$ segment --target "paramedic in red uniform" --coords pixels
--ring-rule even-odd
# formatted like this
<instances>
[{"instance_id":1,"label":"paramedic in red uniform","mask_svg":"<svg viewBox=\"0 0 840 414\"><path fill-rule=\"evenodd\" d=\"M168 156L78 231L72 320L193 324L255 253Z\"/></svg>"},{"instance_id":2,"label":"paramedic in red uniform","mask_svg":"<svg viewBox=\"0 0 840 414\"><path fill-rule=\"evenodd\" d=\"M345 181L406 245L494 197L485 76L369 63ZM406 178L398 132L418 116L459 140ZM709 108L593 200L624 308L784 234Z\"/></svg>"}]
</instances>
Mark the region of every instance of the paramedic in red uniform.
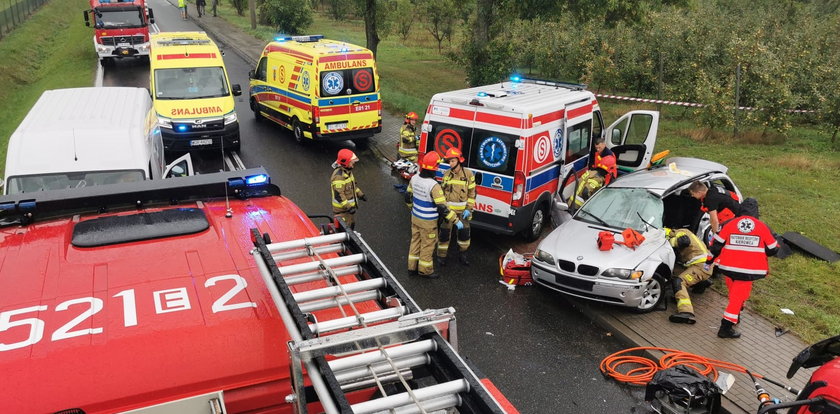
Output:
<instances>
[{"instance_id":1,"label":"paramedic in red uniform","mask_svg":"<svg viewBox=\"0 0 840 414\"><path fill-rule=\"evenodd\" d=\"M703 182L697 181L690 185L688 189L691 196L701 202L701 211L708 212L710 217L711 231L716 234L724 223L740 214L740 204L735 195L719 186L712 186L711 190Z\"/></svg>"},{"instance_id":2,"label":"paramedic in red uniform","mask_svg":"<svg viewBox=\"0 0 840 414\"><path fill-rule=\"evenodd\" d=\"M767 225L758 219L758 206L756 200L749 197L741 206L739 216L726 223L714 237L710 250L713 256L707 263L711 263L717 258L717 267L724 276L729 292L729 301L723 316L718 334L719 338L738 338L741 334L733 329L738 322L743 304L749 298L753 281L763 278L769 273L768 257L776 254L779 248L778 243Z\"/></svg>"},{"instance_id":3,"label":"paramedic in red uniform","mask_svg":"<svg viewBox=\"0 0 840 414\"><path fill-rule=\"evenodd\" d=\"M608 185L617 175L616 157L612 151L607 147L603 138L596 138L592 153L589 158L590 161L589 168L581 177L575 195L574 200L575 208L581 207L585 201L603 186Z\"/></svg>"}]
</instances>

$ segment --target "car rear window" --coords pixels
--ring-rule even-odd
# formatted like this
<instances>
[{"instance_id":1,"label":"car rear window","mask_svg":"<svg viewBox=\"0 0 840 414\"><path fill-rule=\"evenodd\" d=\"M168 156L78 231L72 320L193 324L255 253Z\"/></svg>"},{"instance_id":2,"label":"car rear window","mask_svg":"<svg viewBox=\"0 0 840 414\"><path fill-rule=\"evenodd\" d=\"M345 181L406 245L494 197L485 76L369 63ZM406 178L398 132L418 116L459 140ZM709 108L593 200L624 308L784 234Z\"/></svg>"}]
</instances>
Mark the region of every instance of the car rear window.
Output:
<instances>
[{"instance_id":1,"label":"car rear window","mask_svg":"<svg viewBox=\"0 0 840 414\"><path fill-rule=\"evenodd\" d=\"M326 97L351 95L374 92L376 90L375 79L373 75L373 68L367 68L351 69L323 72L321 75L321 97Z\"/></svg>"},{"instance_id":2,"label":"car rear window","mask_svg":"<svg viewBox=\"0 0 840 414\"><path fill-rule=\"evenodd\" d=\"M104 217L79 222L73 229L72 244L77 247L96 247L145 240L184 235L196 233L207 229L209 224L203 211L195 208L180 208L176 209L169 209L156 212Z\"/></svg>"}]
</instances>

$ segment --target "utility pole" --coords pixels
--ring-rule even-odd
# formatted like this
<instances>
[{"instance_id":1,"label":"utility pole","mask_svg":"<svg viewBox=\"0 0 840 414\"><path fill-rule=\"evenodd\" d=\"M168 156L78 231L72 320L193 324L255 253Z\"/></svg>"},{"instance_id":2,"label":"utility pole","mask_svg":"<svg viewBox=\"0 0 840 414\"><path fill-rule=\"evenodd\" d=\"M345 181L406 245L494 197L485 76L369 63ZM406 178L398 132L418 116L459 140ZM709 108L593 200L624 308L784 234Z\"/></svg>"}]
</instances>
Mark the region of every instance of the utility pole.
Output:
<instances>
[{"instance_id":1,"label":"utility pole","mask_svg":"<svg viewBox=\"0 0 840 414\"><path fill-rule=\"evenodd\" d=\"M256 13L256 0L248 0L249 4L250 17L251 25L251 30L255 30L257 26Z\"/></svg>"},{"instance_id":2,"label":"utility pole","mask_svg":"<svg viewBox=\"0 0 840 414\"><path fill-rule=\"evenodd\" d=\"M741 65L742 64L738 63L736 68L735 91L735 97L734 120L734 134L737 138L739 127L739 118L740 96L740 85L741 69Z\"/></svg>"}]
</instances>

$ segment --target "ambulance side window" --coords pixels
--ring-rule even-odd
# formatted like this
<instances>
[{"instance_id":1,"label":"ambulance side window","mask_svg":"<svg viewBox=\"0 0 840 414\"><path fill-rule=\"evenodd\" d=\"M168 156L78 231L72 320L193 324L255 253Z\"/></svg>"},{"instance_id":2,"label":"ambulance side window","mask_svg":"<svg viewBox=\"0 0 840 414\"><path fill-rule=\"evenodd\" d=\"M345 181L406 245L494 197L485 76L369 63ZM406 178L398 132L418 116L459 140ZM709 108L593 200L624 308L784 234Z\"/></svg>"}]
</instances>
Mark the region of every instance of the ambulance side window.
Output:
<instances>
[{"instance_id":1,"label":"ambulance side window","mask_svg":"<svg viewBox=\"0 0 840 414\"><path fill-rule=\"evenodd\" d=\"M572 126L568 130L568 142L566 152L566 157L565 162L570 163L588 154L590 149L592 120L588 120Z\"/></svg>"},{"instance_id":2,"label":"ambulance side window","mask_svg":"<svg viewBox=\"0 0 840 414\"><path fill-rule=\"evenodd\" d=\"M266 81L267 57L263 57L259 62L257 69L255 73L255 79L263 81Z\"/></svg>"},{"instance_id":3,"label":"ambulance side window","mask_svg":"<svg viewBox=\"0 0 840 414\"><path fill-rule=\"evenodd\" d=\"M516 166L516 157L519 150L514 146L519 137L512 135L497 132L478 129L474 129L469 159L467 161L467 167L474 169L512 176Z\"/></svg>"},{"instance_id":4,"label":"ambulance side window","mask_svg":"<svg viewBox=\"0 0 840 414\"><path fill-rule=\"evenodd\" d=\"M424 152L435 151L442 155L446 153L449 148L455 147L461 150L468 163L471 151L470 144L471 144L472 128L455 125L436 122L432 122L426 143L426 148L422 148Z\"/></svg>"}]
</instances>

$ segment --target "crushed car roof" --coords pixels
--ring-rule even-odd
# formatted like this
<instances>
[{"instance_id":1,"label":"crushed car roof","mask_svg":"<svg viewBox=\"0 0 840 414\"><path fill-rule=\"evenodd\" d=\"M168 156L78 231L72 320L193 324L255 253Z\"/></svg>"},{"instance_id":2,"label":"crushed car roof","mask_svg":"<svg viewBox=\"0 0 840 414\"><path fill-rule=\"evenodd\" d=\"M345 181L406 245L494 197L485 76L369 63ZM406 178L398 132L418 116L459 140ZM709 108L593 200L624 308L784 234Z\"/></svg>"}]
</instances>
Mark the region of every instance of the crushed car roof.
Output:
<instances>
[{"instance_id":1,"label":"crushed car roof","mask_svg":"<svg viewBox=\"0 0 840 414\"><path fill-rule=\"evenodd\" d=\"M668 159L660 166L651 169L638 171L621 177L609 186L620 188L644 188L661 197L672 190L711 173L726 173L728 168L720 163L696 158L674 157Z\"/></svg>"}]
</instances>

